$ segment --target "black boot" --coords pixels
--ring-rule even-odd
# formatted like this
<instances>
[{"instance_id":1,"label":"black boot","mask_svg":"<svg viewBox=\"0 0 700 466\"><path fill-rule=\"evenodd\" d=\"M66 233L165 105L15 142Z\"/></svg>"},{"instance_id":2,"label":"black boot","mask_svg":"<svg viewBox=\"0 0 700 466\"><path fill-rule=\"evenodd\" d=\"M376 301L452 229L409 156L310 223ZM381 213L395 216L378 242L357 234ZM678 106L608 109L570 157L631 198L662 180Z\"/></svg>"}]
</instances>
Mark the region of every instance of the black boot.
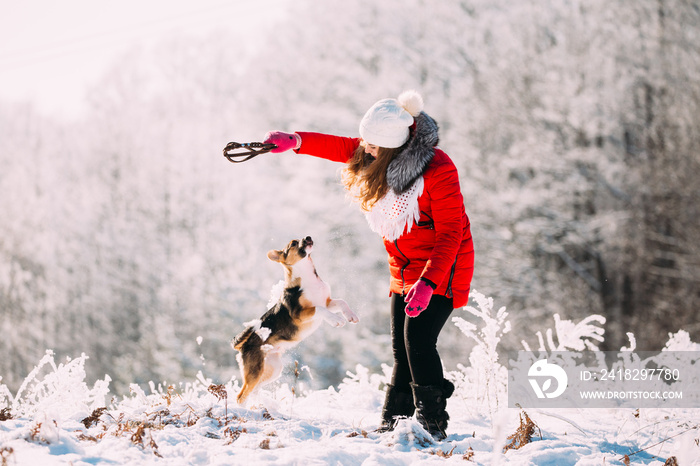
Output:
<instances>
[{"instance_id":1,"label":"black boot","mask_svg":"<svg viewBox=\"0 0 700 466\"><path fill-rule=\"evenodd\" d=\"M415 410L413 393L400 391L393 385L387 385L385 402L382 411L382 422L380 426L376 431L382 433L394 430L399 418L404 417L411 417Z\"/></svg>"},{"instance_id":2,"label":"black boot","mask_svg":"<svg viewBox=\"0 0 700 466\"><path fill-rule=\"evenodd\" d=\"M449 418L446 408L447 400L454 392L454 385L445 379L442 385L438 386L422 386L411 383L416 409L416 416L421 425L437 440L444 440L446 437L446 430Z\"/></svg>"}]
</instances>

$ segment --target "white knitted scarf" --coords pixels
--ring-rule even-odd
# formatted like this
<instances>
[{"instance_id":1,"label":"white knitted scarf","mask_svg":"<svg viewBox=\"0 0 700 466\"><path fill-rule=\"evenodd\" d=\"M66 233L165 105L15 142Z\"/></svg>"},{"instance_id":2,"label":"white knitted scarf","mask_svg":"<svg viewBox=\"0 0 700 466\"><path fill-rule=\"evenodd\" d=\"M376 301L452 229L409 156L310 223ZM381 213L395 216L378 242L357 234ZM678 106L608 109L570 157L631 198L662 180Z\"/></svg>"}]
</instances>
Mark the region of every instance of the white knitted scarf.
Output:
<instances>
[{"instance_id":1,"label":"white knitted scarf","mask_svg":"<svg viewBox=\"0 0 700 466\"><path fill-rule=\"evenodd\" d=\"M405 231L410 232L414 222L418 221L420 217L420 211L418 200L422 194L424 189L424 181L421 175L412 185L409 189L399 196L390 188L385 196L376 202L370 211L364 213L372 231L378 233L384 238L390 241L398 239Z\"/></svg>"}]
</instances>

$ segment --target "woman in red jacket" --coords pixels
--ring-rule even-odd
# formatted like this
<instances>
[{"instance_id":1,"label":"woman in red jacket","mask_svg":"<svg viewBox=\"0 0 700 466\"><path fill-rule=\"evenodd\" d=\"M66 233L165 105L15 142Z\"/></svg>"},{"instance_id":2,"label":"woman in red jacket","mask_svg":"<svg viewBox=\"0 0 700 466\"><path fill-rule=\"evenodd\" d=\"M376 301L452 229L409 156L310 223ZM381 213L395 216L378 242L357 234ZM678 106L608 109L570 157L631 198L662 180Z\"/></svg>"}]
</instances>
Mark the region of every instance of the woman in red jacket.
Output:
<instances>
[{"instance_id":1,"label":"woman in red jacket","mask_svg":"<svg viewBox=\"0 0 700 466\"><path fill-rule=\"evenodd\" d=\"M435 121L423 111L423 99L414 91L406 91L397 99L383 99L373 105L361 120L359 131L361 138L350 138L307 132L287 133L276 131L267 134L264 142L278 145L272 152L293 151L344 163L343 183L362 207L371 229L382 236L388 253L391 276L391 328L394 364L391 384L387 388L380 431L393 430L399 417L411 417L415 411L419 422L436 438L444 440L448 418L446 400L454 390L454 386L444 378L441 360L437 350L437 338L453 309L466 305L473 273L474 253L469 220L465 212L457 170L451 159L438 146L438 127Z\"/></svg>"}]
</instances>

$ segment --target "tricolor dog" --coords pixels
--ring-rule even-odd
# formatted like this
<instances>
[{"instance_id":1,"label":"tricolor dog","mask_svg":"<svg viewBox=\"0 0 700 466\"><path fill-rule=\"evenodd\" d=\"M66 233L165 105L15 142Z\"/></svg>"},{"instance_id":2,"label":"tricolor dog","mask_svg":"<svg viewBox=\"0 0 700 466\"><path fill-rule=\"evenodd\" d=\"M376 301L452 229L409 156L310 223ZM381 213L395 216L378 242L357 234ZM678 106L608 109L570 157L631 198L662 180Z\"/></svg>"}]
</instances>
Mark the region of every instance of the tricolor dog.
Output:
<instances>
[{"instance_id":1,"label":"tricolor dog","mask_svg":"<svg viewBox=\"0 0 700 466\"><path fill-rule=\"evenodd\" d=\"M270 250L267 255L269 259L282 265L285 272L283 291L278 301L258 320L248 323L248 327L233 339L232 347L240 352L237 356L244 383L237 397L238 404L242 404L255 388L278 379L282 370L282 355L289 348L297 344L317 329L324 320L333 327L342 327L346 322L359 323L359 317L352 311L343 299L331 299L330 286L321 280L317 273L311 258L313 240L308 235L305 239L291 241L284 250Z\"/></svg>"}]
</instances>

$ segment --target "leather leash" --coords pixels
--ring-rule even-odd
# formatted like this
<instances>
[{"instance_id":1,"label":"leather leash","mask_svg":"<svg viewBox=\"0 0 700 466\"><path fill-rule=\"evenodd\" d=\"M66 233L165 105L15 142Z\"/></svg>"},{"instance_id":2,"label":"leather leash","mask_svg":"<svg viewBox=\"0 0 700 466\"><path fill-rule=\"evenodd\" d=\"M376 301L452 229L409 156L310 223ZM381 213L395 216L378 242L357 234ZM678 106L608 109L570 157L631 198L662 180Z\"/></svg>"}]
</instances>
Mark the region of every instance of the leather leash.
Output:
<instances>
[{"instance_id":1,"label":"leather leash","mask_svg":"<svg viewBox=\"0 0 700 466\"><path fill-rule=\"evenodd\" d=\"M232 163L240 163L252 159L258 155L266 153L273 149L277 148L277 145L258 142L245 143L229 142L223 150L224 157Z\"/></svg>"}]
</instances>

